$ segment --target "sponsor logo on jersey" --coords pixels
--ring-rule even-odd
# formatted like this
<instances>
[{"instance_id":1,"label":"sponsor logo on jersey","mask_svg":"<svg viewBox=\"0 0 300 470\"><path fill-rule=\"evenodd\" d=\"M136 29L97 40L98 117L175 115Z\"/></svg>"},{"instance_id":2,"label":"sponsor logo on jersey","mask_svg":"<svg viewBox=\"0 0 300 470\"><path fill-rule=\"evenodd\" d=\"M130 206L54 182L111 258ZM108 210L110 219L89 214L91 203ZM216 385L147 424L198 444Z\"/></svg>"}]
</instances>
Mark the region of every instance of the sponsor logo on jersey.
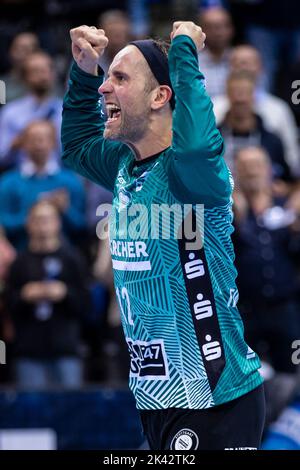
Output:
<instances>
[{"instance_id":1,"label":"sponsor logo on jersey","mask_svg":"<svg viewBox=\"0 0 300 470\"><path fill-rule=\"evenodd\" d=\"M112 240L110 243L111 255L113 256L127 258L135 258L148 257L149 255L147 251L147 246L145 242L141 241L133 242L135 241Z\"/></svg>"},{"instance_id":2,"label":"sponsor logo on jersey","mask_svg":"<svg viewBox=\"0 0 300 470\"><path fill-rule=\"evenodd\" d=\"M135 242L129 241L112 240L110 243L110 248L112 257L112 261L113 269L121 271L146 271L151 270L151 264L150 260L146 260L149 256L146 243L142 241ZM124 259L117 259L114 257L122 258Z\"/></svg>"},{"instance_id":3,"label":"sponsor logo on jersey","mask_svg":"<svg viewBox=\"0 0 300 470\"><path fill-rule=\"evenodd\" d=\"M171 443L170 449L173 450L194 450L198 449L199 443L199 439L197 435L193 430L186 428L181 430L174 436L174 437Z\"/></svg>"},{"instance_id":4,"label":"sponsor logo on jersey","mask_svg":"<svg viewBox=\"0 0 300 470\"><path fill-rule=\"evenodd\" d=\"M150 172L149 171L145 171L145 172L141 174L141 176L137 178L136 182L136 186L135 188L136 192L137 192L141 190L146 179Z\"/></svg>"},{"instance_id":5,"label":"sponsor logo on jersey","mask_svg":"<svg viewBox=\"0 0 300 470\"><path fill-rule=\"evenodd\" d=\"M169 379L169 373L166 352L165 354L164 339L159 339L148 341L142 341L138 340L134 341L130 338L126 338L127 343L131 359L130 377L137 377L139 380L144 379L151 379L156 380Z\"/></svg>"},{"instance_id":6,"label":"sponsor logo on jersey","mask_svg":"<svg viewBox=\"0 0 300 470\"><path fill-rule=\"evenodd\" d=\"M227 307L236 307L239 299L239 293L237 288L231 288L229 292L229 299L227 305Z\"/></svg>"},{"instance_id":7,"label":"sponsor logo on jersey","mask_svg":"<svg viewBox=\"0 0 300 470\"><path fill-rule=\"evenodd\" d=\"M212 391L214 390L223 371L226 363L224 349L216 307L213 290L204 248L189 250L184 239L178 241L179 251L185 285L195 331L204 366L206 370L208 380ZM192 215L195 224L196 215L194 212Z\"/></svg>"},{"instance_id":8,"label":"sponsor logo on jersey","mask_svg":"<svg viewBox=\"0 0 300 470\"><path fill-rule=\"evenodd\" d=\"M132 197L130 192L123 189L122 188L119 192L119 199L120 207L128 206L130 204L131 200Z\"/></svg>"},{"instance_id":9,"label":"sponsor logo on jersey","mask_svg":"<svg viewBox=\"0 0 300 470\"><path fill-rule=\"evenodd\" d=\"M124 169L121 169L118 174L117 178L117 182L118 181L120 185L124 185L126 182L125 176L125 172Z\"/></svg>"},{"instance_id":10,"label":"sponsor logo on jersey","mask_svg":"<svg viewBox=\"0 0 300 470\"><path fill-rule=\"evenodd\" d=\"M246 357L246 359L251 359L256 358L256 354L250 347L249 345L248 347Z\"/></svg>"}]
</instances>

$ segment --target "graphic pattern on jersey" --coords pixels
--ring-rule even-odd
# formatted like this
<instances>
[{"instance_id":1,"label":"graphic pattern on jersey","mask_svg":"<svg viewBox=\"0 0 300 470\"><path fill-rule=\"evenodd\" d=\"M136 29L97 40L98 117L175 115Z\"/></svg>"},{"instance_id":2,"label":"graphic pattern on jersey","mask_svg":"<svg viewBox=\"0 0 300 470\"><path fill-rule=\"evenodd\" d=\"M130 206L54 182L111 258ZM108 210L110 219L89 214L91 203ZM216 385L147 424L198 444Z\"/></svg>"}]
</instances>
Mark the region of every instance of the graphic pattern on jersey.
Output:
<instances>
[{"instance_id":1,"label":"graphic pattern on jersey","mask_svg":"<svg viewBox=\"0 0 300 470\"><path fill-rule=\"evenodd\" d=\"M251 361L247 359L248 346L244 343L242 322L236 307L227 307L231 289L235 289L236 272L232 264L233 251L230 239L232 218L231 205L204 211L204 248L212 298L204 300L215 305L216 323L219 333L217 338L210 337L209 332L201 331L201 343L195 327L197 307L191 309L177 238L163 240L164 227L159 227L160 239L150 238L131 240L122 226L118 225L118 238L111 239L111 244L116 290L122 313L122 321L131 358L130 386L137 400L137 407L141 409L155 409L172 407L185 408L206 408L234 398L248 387L253 388L251 373L257 371L259 364L256 355ZM142 182L137 173L129 175L130 164L126 159L117 180L114 202L118 221L132 204L144 204L151 213L151 204L179 204L169 190L165 169L161 161L148 165L145 179L145 169L141 170ZM151 219L142 217L139 222L151 224ZM203 358L207 354L209 366L205 366ZM255 373L255 381L260 384L261 378ZM201 293L201 278L199 278L199 293ZM111 225L117 224L116 220L112 220ZM222 352L220 361L220 347Z\"/></svg>"}]
</instances>

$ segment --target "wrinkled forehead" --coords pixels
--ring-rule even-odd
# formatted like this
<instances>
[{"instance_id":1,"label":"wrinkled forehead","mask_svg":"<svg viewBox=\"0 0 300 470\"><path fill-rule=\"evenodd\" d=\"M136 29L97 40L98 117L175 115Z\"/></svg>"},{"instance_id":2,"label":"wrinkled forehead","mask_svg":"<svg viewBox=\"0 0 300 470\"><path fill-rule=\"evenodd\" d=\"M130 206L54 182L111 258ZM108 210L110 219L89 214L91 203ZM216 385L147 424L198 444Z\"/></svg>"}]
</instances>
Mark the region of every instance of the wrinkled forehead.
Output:
<instances>
[{"instance_id":1,"label":"wrinkled forehead","mask_svg":"<svg viewBox=\"0 0 300 470\"><path fill-rule=\"evenodd\" d=\"M138 48L132 45L128 45L116 54L109 68L109 74L113 73L116 70L122 70L128 73L135 73L143 70L143 68L148 66L147 62L143 55Z\"/></svg>"},{"instance_id":2,"label":"wrinkled forehead","mask_svg":"<svg viewBox=\"0 0 300 470\"><path fill-rule=\"evenodd\" d=\"M232 64L240 64L259 65L260 61L259 55L258 54L255 49L247 47L245 47L233 51L231 55L230 60Z\"/></svg>"},{"instance_id":3,"label":"wrinkled forehead","mask_svg":"<svg viewBox=\"0 0 300 470\"><path fill-rule=\"evenodd\" d=\"M30 219L37 219L54 218L58 218L58 214L56 208L51 204L45 203L41 203L33 207L29 214L30 215Z\"/></svg>"},{"instance_id":4,"label":"wrinkled forehead","mask_svg":"<svg viewBox=\"0 0 300 470\"><path fill-rule=\"evenodd\" d=\"M269 158L267 154L263 149L255 147L248 147L250 148L245 148L239 151L237 155L237 163L240 165L247 167L247 168L252 167L258 168L258 166L267 165L269 164Z\"/></svg>"},{"instance_id":5,"label":"wrinkled forehead","mask_svg":"<svg viewBox=\"0 0 300 470\"><path fill-rule=\"evenodd\" d=\"M203 25L203 28L208 26L211 27L218 26L222 26L226 25L227 26L232 24L231 16L227 10L221 7L217 6L210 6L212 7L206 9L201 13L200 18L200 23L204 24Z\"/></svg>"},{"instance_id":6,"label":"wrinkled forehead","mask_svg":"<svg viewBox=\"0 0 300 470\"><path fill-rule=\"evenodd\" d=\"M41 55L33 55L28 57L24 64L24 66L25 72L32 71L35 69L42 70L40 69L47 70L52 70L52 65L53 65L50 57L45 56Z\"/></svg>"},{"instance_id":7,"label":"wrinkled forehead","mask_svg":"<svg viewBox=\"0 0 300 470\"><path fill-rule=\"evenodd\" d=\"M227 86L227 90L230 94L231 95L238 96L238 98L242 92L244 97L245 93L249 94L253 94L254 90L254 83L250 80L245 77L241 78L233 78L229 80L228 81Z\"/></svg>"}]
</instances>

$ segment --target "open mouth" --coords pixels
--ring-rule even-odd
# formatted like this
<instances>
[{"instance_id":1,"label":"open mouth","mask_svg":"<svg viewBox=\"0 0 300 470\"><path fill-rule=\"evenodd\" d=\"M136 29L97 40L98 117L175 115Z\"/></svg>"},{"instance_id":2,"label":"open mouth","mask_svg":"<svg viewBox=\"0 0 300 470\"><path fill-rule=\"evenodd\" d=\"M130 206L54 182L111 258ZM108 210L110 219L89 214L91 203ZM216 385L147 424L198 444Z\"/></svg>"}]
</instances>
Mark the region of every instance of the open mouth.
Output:
<instances>
[{"instance_id":1,"label":"open mouth","mask_svg":"<svg viewBox=\"0 0 300 470\"><path fill-rule=\"evenodd\" d=\"M107 120L107 124L109 124L115 122L121 115L121 111L119 107L117 105L113 104L107 104L106 107L108 119Z\"/></svg>"}]
</instances>

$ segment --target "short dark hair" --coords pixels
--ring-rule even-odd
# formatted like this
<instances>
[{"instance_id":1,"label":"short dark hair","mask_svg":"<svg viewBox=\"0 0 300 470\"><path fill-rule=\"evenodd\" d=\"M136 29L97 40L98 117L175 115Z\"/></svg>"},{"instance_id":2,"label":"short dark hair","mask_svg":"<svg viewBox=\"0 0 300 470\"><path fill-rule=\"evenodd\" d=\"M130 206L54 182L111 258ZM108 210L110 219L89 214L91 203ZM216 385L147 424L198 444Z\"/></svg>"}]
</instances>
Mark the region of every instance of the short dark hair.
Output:
<instances>
[{"instance_id":1,"label":"short dark hair","mask_svg":"<svg viewBox=\"0 0 300 470\"><path fill-rule=\"evenodd\" d=\"M171 82L169 73L168 58L168 43L164 41L151 39L145 39L143 40L138 40L130 42L129 45L133 45L138 48L148 64L149 68L152 72L153 78L151 78L149 74L147 89L150 88L150 90L159 84L169 86L172 91L172 94L170 100L170 105L173 110L175 106L175 97Z\"/></svg>"},{"instance_id":2,"label":"short dark hair","mask_svg":"<svg viewBox=\"0 0 300 470\"><path fill-rule=\"evenodd\" d=\"M168 53L171 45L170 42L159 38L153 38L153 41L157 47L161 50L166 57L168 57Z\"/></svg>"},{"instance_id":3,"label":"short dark hair","mask_svg":"<svg viewBox=\"0 0 300 470\"><path fill-rule=\"evenodd\" d=\"M129 23L130 23L130 18L126 11L119 9L110 9L106 11L99 15L98 20L98 27L102 27L103 26L105 22L113 22L117 20L125 21Z\"/></svg>"}]
</instances>

